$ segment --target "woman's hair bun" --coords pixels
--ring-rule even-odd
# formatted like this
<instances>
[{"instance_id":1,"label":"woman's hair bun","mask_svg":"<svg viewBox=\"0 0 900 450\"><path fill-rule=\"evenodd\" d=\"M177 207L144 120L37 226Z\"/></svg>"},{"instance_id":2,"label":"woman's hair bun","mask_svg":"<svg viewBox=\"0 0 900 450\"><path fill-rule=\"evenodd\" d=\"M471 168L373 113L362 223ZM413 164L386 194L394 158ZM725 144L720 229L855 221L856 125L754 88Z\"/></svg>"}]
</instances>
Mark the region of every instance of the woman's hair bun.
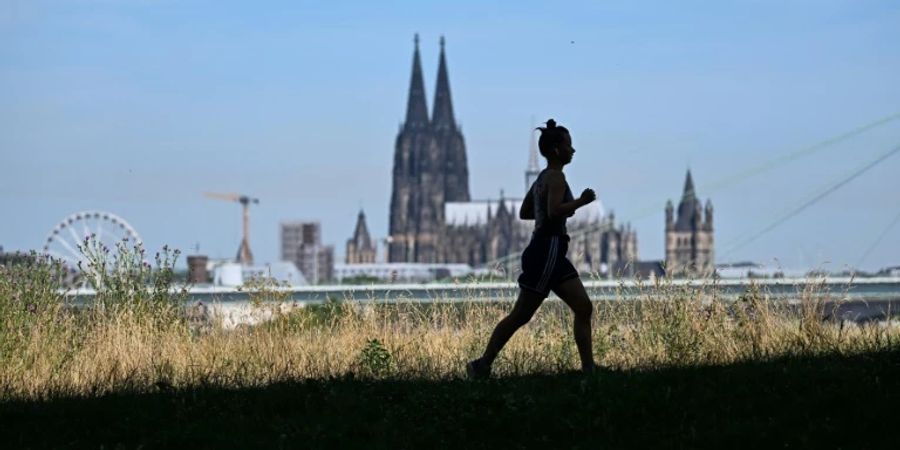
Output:
<instances>
[{"instance_id":1,"label":"woman's hair bun","mask_svg":"<svg viewBox=\"0 0 900 450\"><path fill-rule=\"evenodd\" d=\"M547 127L539 127L536 129L540 130L541 134L538 140L538 146L542 155L549 157L554 149L558 147L563 141L566 135L568 135L568 129L562 126L558 126L554 119L550 119L545 123Z\"/></svg>"}]
</instances>

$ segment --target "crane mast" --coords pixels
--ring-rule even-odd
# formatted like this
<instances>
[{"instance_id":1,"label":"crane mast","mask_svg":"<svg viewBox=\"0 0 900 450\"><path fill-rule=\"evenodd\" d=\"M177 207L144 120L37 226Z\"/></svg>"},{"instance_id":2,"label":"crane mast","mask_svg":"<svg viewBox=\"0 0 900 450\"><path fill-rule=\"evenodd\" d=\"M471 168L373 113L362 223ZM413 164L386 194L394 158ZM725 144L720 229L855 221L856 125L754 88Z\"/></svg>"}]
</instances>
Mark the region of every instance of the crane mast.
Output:
<instances>
[{"instance_id":1,"label":"crane mast","mask_svg":"<svg viewBox=\"0 0 900 450\"><path fill-rule=\"evenodd\" d=\"M249 208L250 204L259 204L259 199L245 195L237 194L230 194L206 192L204 195L209 198L226 201L233 201L241 204L242 208L242 239L236 257L237 262L248 266L253 264L253 256L249 245L250 223L250 219Z\"/></svg>"}]
</instances>

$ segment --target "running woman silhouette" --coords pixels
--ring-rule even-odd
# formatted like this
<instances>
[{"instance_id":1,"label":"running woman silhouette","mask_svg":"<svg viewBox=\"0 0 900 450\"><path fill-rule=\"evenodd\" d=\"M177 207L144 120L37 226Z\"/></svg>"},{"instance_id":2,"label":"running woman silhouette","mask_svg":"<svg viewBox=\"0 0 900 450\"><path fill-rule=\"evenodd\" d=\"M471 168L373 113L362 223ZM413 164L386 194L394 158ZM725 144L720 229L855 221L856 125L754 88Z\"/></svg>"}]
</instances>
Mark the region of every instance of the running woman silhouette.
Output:
<instances>
[{"instance_id":1,"label":"running woman silhouette","mask_svg":"<svg viewBox=\"0 0 900 450\"><path fill-rule=\"evenodd\" d=\"M563 173L563 167L571 162L575 151L569 131L551 119L546 122L546 127L538 127L541 132L538 144L540 152L547 160L547 167L539 174L526 195L520 209L520 220L535 220L535 228L530 242L522 254L522 273L518 279L520 288L518 298L511 312L497 324L482 356L466 364L469 378L485 378L490 376L492 363L512 335L530 320L551 290L570 307L574 314L574 337L578 350L583 371L589 373L595 370L592 352L591 326L593 307L576 270L566 256L569 239L566 229L566 219L572 216L577 209L590 203L596 199L596 195L592 189L585 189L579 198L575 199Z\"/></svg>"}]
</instances>

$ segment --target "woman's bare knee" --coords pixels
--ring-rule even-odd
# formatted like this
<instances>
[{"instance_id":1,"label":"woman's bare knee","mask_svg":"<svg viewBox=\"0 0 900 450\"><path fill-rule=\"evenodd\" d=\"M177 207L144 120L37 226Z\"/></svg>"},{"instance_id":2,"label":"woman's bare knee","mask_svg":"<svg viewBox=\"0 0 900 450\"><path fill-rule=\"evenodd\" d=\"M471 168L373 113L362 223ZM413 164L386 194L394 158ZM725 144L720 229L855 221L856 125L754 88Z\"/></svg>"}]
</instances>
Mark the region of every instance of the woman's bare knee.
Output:
<instances>
[{"instance_id":1,"label":"woman's bare knee","mask_svg":"<svg viewBox=\"0 0 900 450\"><path fill-rule=\"evenodd\" d=\"M570 308L573 312L576 318L580 320L590 319L593 311L593 307L581 281L579 278L574 278L564 282L555 288L554 291Z\"/></svg>"}]
</instances>

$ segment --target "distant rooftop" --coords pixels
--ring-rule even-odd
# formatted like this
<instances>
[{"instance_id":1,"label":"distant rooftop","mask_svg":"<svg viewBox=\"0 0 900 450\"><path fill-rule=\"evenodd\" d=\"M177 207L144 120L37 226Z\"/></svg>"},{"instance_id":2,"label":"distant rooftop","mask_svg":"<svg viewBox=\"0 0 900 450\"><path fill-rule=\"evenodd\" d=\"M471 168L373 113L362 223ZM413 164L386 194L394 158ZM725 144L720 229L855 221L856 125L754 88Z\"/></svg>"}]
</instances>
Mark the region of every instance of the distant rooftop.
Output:
<instances>
[{"instance_id":1,"label":"distant rooftop","mask_svg":"<svg viewBox=\"0 0 900 450\"><path fill-rule=\"evenodd\" d=\"M500 205L500 200L492 199L486 200L477 200L469 202L449 202L445 203L445 222L449 225L461 226L464 225L483 225L487 223L488 214L489 210L492 216L496 215ZM517 216L521 199L504 199L503 202L508 213Z\"/></svg>"},{"instance_id":2,"label":"distant rooftop","mask_svg":"<svg viewBox=\"0 0 900 450\"><path fill-rule=\"evenodd\" d=\"M465 225L482 225L487 223L488 210L492 217L496 215L500 205L500 199L489 199L467 202L445 202L445 220L448 225L460 226ZM599 199L577 210L575 216L570 219L575 222L587 223L601 220L606 214L602 203ZM523 199L503 199L507 212L517 217L518 209Z\"/></svg>"}]
</instances>

